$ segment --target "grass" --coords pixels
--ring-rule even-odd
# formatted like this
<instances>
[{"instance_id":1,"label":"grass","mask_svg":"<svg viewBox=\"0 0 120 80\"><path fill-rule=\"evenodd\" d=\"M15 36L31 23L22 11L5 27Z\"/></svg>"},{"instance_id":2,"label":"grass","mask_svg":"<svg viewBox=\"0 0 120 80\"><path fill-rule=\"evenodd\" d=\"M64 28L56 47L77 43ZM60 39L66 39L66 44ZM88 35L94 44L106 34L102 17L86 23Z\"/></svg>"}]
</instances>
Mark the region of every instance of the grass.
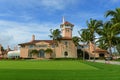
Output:
<instances>
[{"instance_id":1,"label":"grass","mask_svg":"<svg viewBox=\"0 0 120 80\"><path fill-rule=\"evenodd\" d=\"M106 79L113 80L120 80L120 66L116 65L104 64L101 63L85 62L77 60L71 61L73 60L66 61L68 60L56 61L44 61L28 60L24 61L24 60L22 61L0 61L0 80L108 80Z\"/></svg>"}]
</instances>

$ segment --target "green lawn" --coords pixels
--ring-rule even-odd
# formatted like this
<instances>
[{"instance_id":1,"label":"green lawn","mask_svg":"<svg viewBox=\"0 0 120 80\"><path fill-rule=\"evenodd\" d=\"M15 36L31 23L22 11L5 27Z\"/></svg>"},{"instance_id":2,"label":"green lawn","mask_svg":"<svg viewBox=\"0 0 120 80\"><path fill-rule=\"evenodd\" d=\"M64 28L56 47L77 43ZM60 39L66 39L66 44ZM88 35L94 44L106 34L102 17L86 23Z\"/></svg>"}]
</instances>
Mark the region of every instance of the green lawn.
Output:
<instances>
[{"instance_id":1,"label":"green lawn","mask_svg":"<svg viewBox=\"0 0 120 80\"><path fill-rule=\"evenodd\" d=\"M112 65L99 63L87 62L83 62L78 60L72 61L73 60L66 61L68 60L56 61L46 61L48 60L43 61L27 60L23 60L21 61L0 61L0 80L109 80L120 80L120 66L116 65Z\"/></svg>"}]
</instances>

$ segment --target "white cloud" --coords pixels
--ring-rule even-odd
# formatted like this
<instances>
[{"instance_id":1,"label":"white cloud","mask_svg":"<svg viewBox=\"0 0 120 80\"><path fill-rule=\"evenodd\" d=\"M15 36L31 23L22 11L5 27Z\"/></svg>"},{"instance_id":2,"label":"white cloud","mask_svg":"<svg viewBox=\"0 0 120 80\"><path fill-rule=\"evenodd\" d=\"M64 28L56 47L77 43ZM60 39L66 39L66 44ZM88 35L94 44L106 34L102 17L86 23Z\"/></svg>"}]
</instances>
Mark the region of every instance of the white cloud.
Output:
<instances>
[{"instance_id":1,"label":"white cloud","mask_svg":"<svg viewBox=\"0 0 120 80\"><path fill-rule=\"evenodd\" d=\"M48 30L52 29L56 29L56 28L60 29L60 23L56 24L58 23L55 24L47 22L45 23L38 23L40 24L36 23L21 23L9 21L6 21L0 20L0 44L2 44L5 48L9 45L10 47L15 48L13 47L21 43L28 42L32 40L32 35L34 34L36 36L36 40L45 40L50 39L48 35L50 35L50 31ZM73 30L73 36L75 36L77 34L79 37L77 30L78 32L79 27L75 26Z\"/></svg>"},{"instance_id":2,"label":"white cloud","mask_svg":"<svg viewBox=\"0 0 120 80\"><path fill-rule=\"evenodd\" d=\"M5 47L7 47L9 44L12 48L16 45L24 42L29 42L31 39L31 37L33 34L36 35L36 39L49 39L49 36L48 36L50 33L49 29L50 31L51 27L52 29L59 28L59 24L57 27L53 27L57 24L48 23L44 24L44 23L39 24L37 23L21 23L9 21L6 21L0 20L0 44L1 44Z\"/></svg>"}]
</instances>

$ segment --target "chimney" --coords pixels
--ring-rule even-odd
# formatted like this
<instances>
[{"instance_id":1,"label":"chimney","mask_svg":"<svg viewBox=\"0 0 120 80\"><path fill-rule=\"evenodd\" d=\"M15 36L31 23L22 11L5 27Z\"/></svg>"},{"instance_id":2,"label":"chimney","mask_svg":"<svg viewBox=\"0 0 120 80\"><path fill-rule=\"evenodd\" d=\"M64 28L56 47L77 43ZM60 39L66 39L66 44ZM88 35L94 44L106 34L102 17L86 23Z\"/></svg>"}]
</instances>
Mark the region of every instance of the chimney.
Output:
<instances>
[{"instance_id":1,"label":"chimney","mask_svg":"<svg viewBox=\"0 0 120 80\"><path fill-rule=\"evenodd\" d=\"M35 39L35 35L32 35L32 41L36 40Z\"/></svg>"},{"instance_id":2,"label":"chimney","mask_svg":"<svg viewBox=\"0 0 120 80\"><path fill-rule=\"evenodd\" d=\"M10 48L8 44L7 49L7 51L10 51Z\"/></svg>"}]
</instances>

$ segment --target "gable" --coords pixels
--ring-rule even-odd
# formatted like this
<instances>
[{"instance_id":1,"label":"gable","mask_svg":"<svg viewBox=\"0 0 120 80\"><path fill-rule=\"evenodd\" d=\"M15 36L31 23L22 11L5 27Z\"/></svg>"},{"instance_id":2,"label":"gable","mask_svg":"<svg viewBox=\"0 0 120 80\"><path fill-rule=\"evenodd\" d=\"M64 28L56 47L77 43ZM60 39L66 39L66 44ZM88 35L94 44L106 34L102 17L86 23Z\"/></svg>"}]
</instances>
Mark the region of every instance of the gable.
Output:
<instances>
[{"instance_id":1,"label":"gable","mask_svg":"<svg viewBox=\"0 0 120 80\"><path fill-rule=\"evenodd\" d=\"M35 45L49 45L49 43L44 41L39 42L35 43Z\"/></svg>"}]
</instances>

